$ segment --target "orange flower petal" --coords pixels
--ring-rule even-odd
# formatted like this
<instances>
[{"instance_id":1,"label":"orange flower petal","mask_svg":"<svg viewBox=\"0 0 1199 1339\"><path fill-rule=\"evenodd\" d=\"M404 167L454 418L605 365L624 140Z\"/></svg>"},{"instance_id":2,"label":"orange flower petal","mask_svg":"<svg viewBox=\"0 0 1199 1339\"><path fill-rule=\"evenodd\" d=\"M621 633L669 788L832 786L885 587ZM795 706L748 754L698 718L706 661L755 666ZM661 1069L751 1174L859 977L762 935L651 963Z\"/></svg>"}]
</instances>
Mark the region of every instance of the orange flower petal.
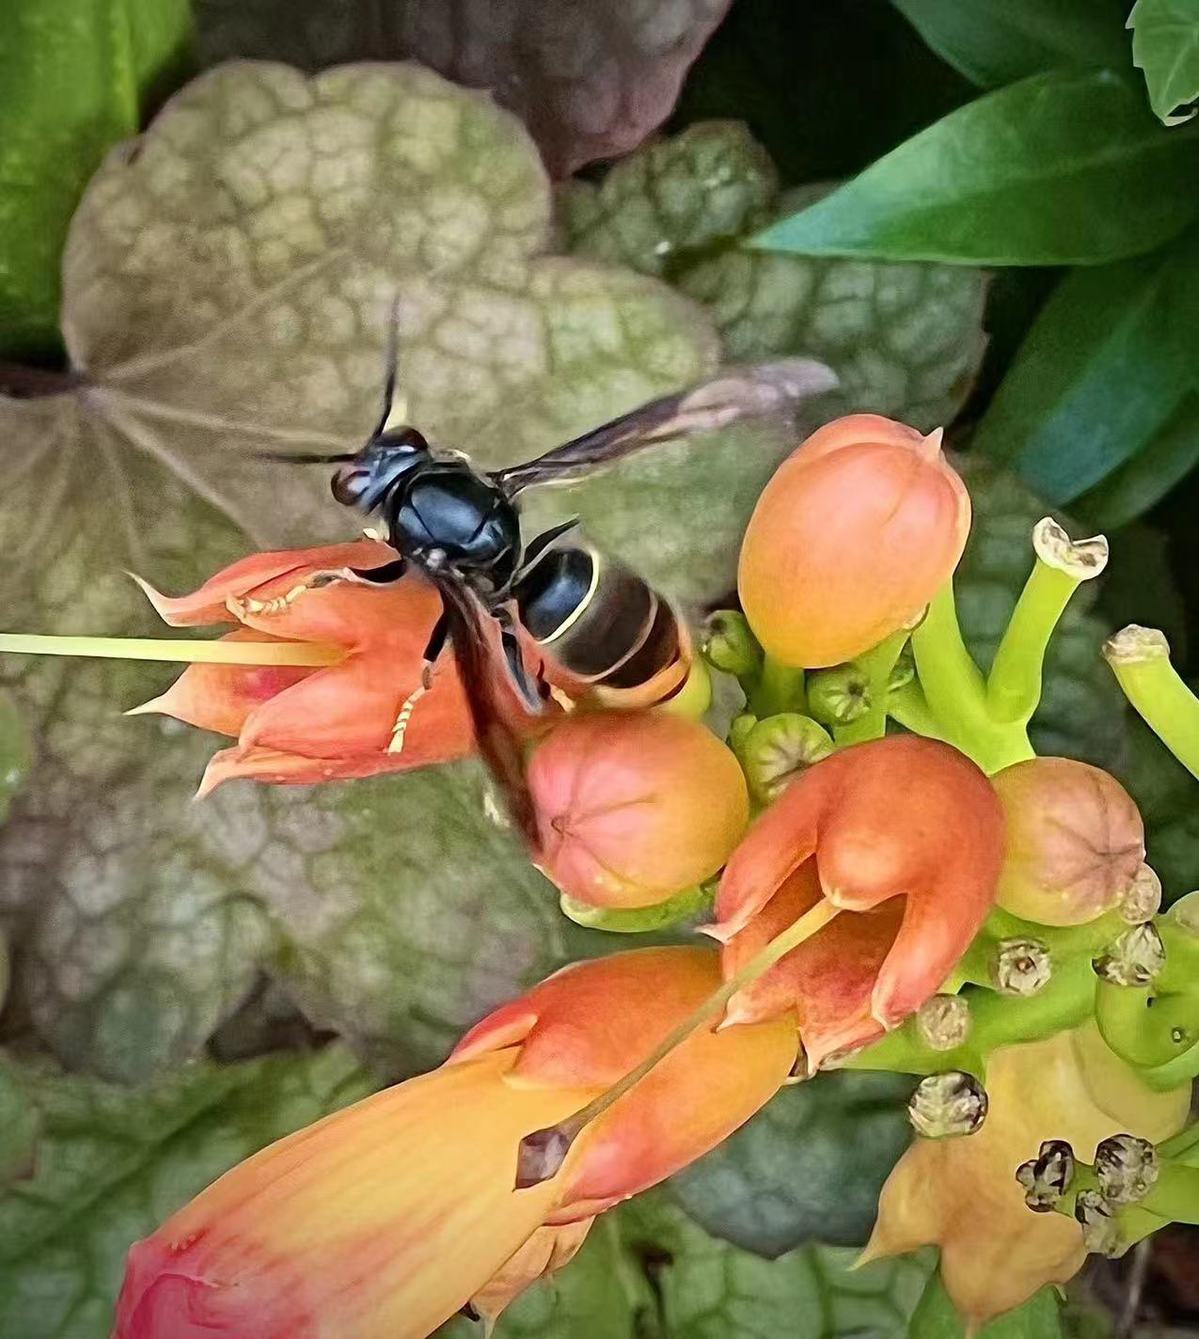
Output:
<instances>
[{"instance_id":1,"label":"orange flower petal","mask_svg":"<svg viewBox=\"0 0 1199 1339\"><path fill-rule=\"evenodd\" d=\"M375 775L405 771L432 763L452 760L452 756L443 756L440 751L418 747L419 734L413 737L411 733L402 753L375 753L329 759L315 758L268 749L237 747L221 750L210 759L196 794L197 799L204 798L225 781L245 779L271 784L311 785L334 781L359 779Z\"/></svg>"},{"instance_id":2,"label":"orange flower petal","mask_svg":"<svg viewBox=\"0 0 1199 1339\"><path fill-rule=\"evenodd\" d=\"M314 673L311 668L288 666L236 666L202 663L190 665L163 694L126 713L132 715L154 712L171 716L199 728L237 737L252 710ZM239 628L225 635L219 640L258 642L280 640L253 629Z\"/></svg>"},{"instance_id":3,"label":"orange flower petal","mask_svg":"<svg viewBox=\"0 0 1199 1339\"><path fill-rule=\"evenodd\" d=\"M564 1225L539 1228L487 1284L470 1298L472 1307L481 1316L494 1321L511 1302L533 1283L552 1274L570 1262L583 1244L595 1220L591 1217Z\"/></svg>"},{"instance_id":4,"label":"orange flower petal","mask_svg":"<svg viewBox=\"0 0 1199 1339\"><path fill-rule=\"evenodd\" d=\"M252 554L221 570L195 591L180 598L165 596L139 577L135 578L160 616L168 625L177 627L196 626L235 621L225 602L232 598L241 598L269 583L296 582L315 571L345 567L373 568L395 559L395 551L381 543L363 540L338 545Z\"/></svg>"}]
</instances>

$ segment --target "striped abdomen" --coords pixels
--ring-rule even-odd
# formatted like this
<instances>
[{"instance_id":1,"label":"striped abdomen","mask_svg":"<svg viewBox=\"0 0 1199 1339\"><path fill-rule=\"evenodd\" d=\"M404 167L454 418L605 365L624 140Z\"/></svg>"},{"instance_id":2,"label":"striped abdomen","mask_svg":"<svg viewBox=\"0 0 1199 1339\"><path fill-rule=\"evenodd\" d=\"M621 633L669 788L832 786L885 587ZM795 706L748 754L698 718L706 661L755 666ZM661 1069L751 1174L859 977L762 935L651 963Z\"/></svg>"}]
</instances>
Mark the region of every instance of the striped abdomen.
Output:
<instances>
[{"instance_id":1,"label":"striped abdomen","mask_svg":"<svg viewBox=\"0 0 1199 1339\"><path fill-rule=\"evenodd\" d=\"M544 552L522 575L514 590L521 623L551 659L584 689L609 705L623 707L648 706L671 697L686 682L691 660L688 633L671 605L632 571L586 546L556 545Z\"/></svg>"}]
</instances>

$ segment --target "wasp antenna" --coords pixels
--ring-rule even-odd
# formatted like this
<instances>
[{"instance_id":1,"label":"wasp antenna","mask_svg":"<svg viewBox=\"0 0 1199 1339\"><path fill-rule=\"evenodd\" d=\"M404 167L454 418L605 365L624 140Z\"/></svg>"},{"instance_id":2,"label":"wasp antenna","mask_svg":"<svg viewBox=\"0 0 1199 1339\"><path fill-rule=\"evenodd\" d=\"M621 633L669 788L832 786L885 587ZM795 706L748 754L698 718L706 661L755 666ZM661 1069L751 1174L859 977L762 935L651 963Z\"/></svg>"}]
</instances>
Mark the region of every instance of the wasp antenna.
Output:
<instances>
[{"instance_id":1,"label":"wasp antenna","mask_svg":"<svg viewBox=\"0 0 1199 1339\"><path fill-rule=\"evenodd\" d=\"M372 436L378 437L387 427L389 420L393 418L393 408L399 408L401 419L405 412L404 406L394 406L394 402L398 376L399 348L399 308L400 296L398 287L393 294L389 309L385 355L385 378L381 418Z\"/></svg>"},{"instance_id":2,"label":"wasp antenna","mask_svg":"<svg viewBox=\"0 0 1199 1339\"><path fill-rule=\"evenodd\" d=\"M299 453L283 453L262 451L252 453L254 458L276 463L293 464L321 464L344 463L353 462L356 458L356 453L345 453L318 455L314 455Z\"/></svg>"}]
</instances>

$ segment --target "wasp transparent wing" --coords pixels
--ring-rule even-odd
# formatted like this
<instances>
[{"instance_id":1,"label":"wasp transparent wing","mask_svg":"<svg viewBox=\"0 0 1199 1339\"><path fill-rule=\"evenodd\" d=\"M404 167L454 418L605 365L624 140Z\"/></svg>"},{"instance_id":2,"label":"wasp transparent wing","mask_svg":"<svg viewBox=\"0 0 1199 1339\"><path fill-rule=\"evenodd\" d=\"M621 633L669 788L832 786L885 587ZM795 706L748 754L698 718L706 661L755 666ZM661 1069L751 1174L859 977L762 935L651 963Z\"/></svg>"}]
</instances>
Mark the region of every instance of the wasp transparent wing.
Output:
<instances>
[{"instance_id":1,"label":"wasp transparent wing","mask_svg":"<svg viewBox=\"0 0 1199 1339\"><path fill-rule=\"evenodd\" d=\"M712 378L680 392L652 401L535 459L496 472L493 476L511 497L531 486L565 481L645 448L683 436L717 430L747 418L788 417L807 398L835 389L837 376L825 365L814 360L795 358L727 368Z\"/></svg>"}]
</instances>

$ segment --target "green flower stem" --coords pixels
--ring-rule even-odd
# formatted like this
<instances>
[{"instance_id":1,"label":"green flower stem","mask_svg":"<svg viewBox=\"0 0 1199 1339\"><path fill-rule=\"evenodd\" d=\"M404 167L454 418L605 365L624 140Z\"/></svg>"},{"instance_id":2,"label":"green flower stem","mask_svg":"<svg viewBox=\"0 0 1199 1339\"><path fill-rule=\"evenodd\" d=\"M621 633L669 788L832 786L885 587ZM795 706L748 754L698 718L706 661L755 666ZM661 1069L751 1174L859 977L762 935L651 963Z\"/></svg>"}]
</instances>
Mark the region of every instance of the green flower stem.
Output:
<instances>
[{"instance_id":1,"label":"green flower stem","mask_svg":"<svg viewBox=\"0 0 1199 1339\"><path fill-rule=\"evenodd\" d=\"M766 655L759 677L747 692L748 710L758 717L763 718L783 712L805 712L804 671L784 665Z\"/></svg>"},{"instance_id":2,"label":"green flower stem","mask_svg":"<svg viewBox=\"0 0 1199 1339\"><path fill-rule=\"evenodd\" d=\"M1036 557L1034 567L1014 609L994 659L987 684L987 697L990 716L997 722L1027 724L1039 704L1042 692L1044 657L1054 630L1072 596L1081 583L1098 575L1107 563L1108 545L1102 537L1073 543L1062 528L1047 517L1034 528L1033 541Z\"/></svg>"},{"instance_id":3,"label":"green flower stem","mask_svg":"<svg viewBox=\"0 0 1199 1339\"><path fill-rule=\"evenodd\" d=\"M1138 1068L1155 1069L1186 1056L1196 1049L1196 1069L1199 1070L1199 1001L1189 994L1155 994L1153 987L1121 986L1097 979L1095 1015L1101 1034L1111 1051Z\"/></svg>"},{"instance_id":4,"label":"green flower stem","mask_svg":"<svg viewBox=\"0 0 1199 1339\"><path fill-rule=\"evenodd\" d=\"M887 713L907 729L929 738L945 740L945 732L932 713L924 693L918 682L913 681L890 693L887 702Z\"/></svg>"},{"instance_id":5,"label":"green flower stem","mask_svg":"<svg viewBox=\"0 0 1199 1339\"><path fill-rule=\"evenodd\" d=\"M1159 1156L1182 1162L1188 1165L1199 1166L1199 1120L1188 1126L1160 1144L1158 1148Z\"/></svg>"},{"instance_id":6,"label":"green flower stem","mask_svg":"<svg viewBox=\"0 0 1199 1339\"><path fill-rule=\"evenodd\" d=\"M1104 655L1129 702L1173 754L1194 776L1199 777L1199 701L1182 680L1170 662L1168 641L1159 630L1130 625L1109 639L1104 648Z\"/></svg>"},{"instance_id":7,"label":"green flower stem","mask_svg":"<svg viewBox=\"0 0 1199 1339\"><path fill-rule=\"evenodd\" d=\"M1095 977L1088 960L1079 959L1062 965L1040 993L1021 999L984 990L968 990L965 995L971 1008L971 1026L967 1042L961 1047L946 1051L934 1050L921 1039L914 1018L846 1061L844 1067L924 1075L951 1069L963 1069L984 1079L981 1069L987 1055L1000 1046L1020 1042L1040 1040L1082 1023L1093 1011Z\"/></svg>"},{"instance_id":8,"label":"green flower stem","mask_svg":"<svg viewBox=\"0 0 1199 1339\"><path fill-rule=\"evenodd\" d=\"M568 919L582 926L620 934L652 932L692 918L711 909L714 895L713 889L701 885L686 890L653 905L635 908L600 907L579 901L562 892L560 899L560 909Z\"/></svg>"},{"instance_id":9,"label":"green flower stem","mask_svg":"<svg viewBox=\"0 0 1199 1339\"><path fill-rule=\"evenodd\" d=\"M9 634L0 634L0 653L57 655L62 656L255 666L299 666L318 667L336 664L345 657L345 649L325 644L281 641L265 642L188 639L157 639Z\"/></svg>"},{"instance_id":10,"label":"green flower stem","mask_svg":"<svg viewBox=\"0 0 1199 1339\"><path fill-rule=\"evenodd\" d=\"M859 719L847 725L834 728L833 737L838 747L880 738L885 734L888 705L888 684L892 671L910 636L908 628L897 631L853 662L867 675L870 706Z\"/></svg>"},{"instance_id":11,"label":"green flower stem","mask_svg":"<svg viewBox=\"0 0 1199 1339\"><path fill-rule=\"evenodd\" d=\"M990 714L985 683L963 640L957 618L952 581L931 601L925 619L911 634L919 679L928 703L949 742L973 758L988 774L1034 756L1023 723L998 723Z\"/></svg>"},{"instance_id":12,"label":"green flower stem","mask_svg":"<svg viewBox=\"0 0 1199 1339\"><path fill-rule=\"evenodd\" d=\"M1160 1163L1158 1178L1139 1205L1146 1210L1173 1222L1199 1224L1199 1167L1168 1160Z\"/></svg>"},{"instance_id":13,"label":"green flower stem","mask_svg":"<svg viewBox=\"0 0 1199 1339\"><path fill-rule=\"evenodd\" d=\"M1155 1068L1143 1069L1139 1071L1139 1076L1146 1085L1155 1091L1169 1091L1190 1083L1199 1077L1199 1045L1192 1045L1189 1049L1172 1060Z\"/></svg>"}]
</instances>

